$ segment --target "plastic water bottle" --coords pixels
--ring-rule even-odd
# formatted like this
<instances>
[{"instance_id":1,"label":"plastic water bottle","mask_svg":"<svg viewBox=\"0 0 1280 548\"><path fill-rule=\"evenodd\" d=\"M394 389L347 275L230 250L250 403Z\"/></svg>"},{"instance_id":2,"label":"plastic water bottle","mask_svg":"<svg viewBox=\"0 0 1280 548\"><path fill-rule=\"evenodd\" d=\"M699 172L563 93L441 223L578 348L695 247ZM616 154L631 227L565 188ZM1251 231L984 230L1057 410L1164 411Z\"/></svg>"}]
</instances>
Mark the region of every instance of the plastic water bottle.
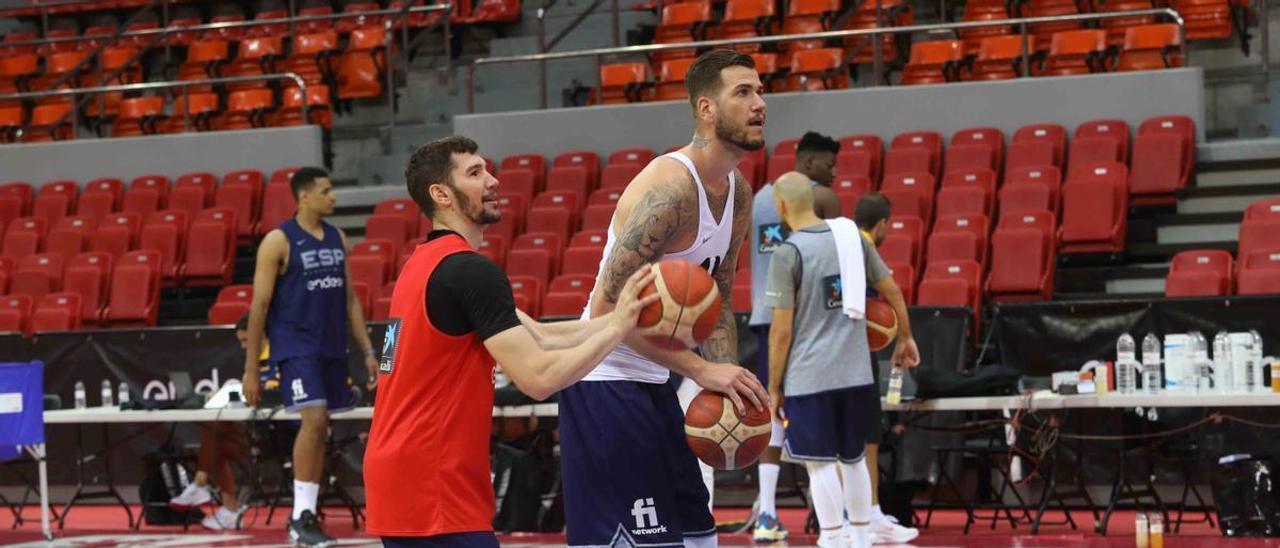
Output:
<instances>
[{"instance_id":1,"label":"plastic water bottle","mask_svg":"<svg viewBox=\"0 0 1280 548\"><path fill-rule=\"evenodd\" d=\"M1149 524L1147 514L1140 512L1136 515L1135 522L1135 540L1137 548L1147 548L1149 540Z\"/></svg>"},{"instance_id":2,"label":"plastic water bottle","mask_svg":"<svg viewBox=\"0 0 1280 548\"><path fill-rule=\"evenodd\" d=\"M1117 339L1116 348L1117 353L1116 362L1131 362L1136 361L1135 351L1136 351L1134 338L1129 333L1124 333Z\"/></svg>"},{"instance_id":3,"label":"plastic water bottle","mask_svg":"<svg viewBox=\"0 0 1280 548\"><path fill-rule=\"evenodd\" d=\"M904 376L903 369L899 367L893 367L891 370L888 387L888 391L886 395L886 402L892 405L901 404L901 394Z\"/></svg>"},{"instance_id":4,"label":"plastic water bottle","mask_svg":"<svg viewBox=\"0 0 1280 548\"><path fill-rule=\"evenodd\" d=\"M118 401L121 407L130 402L130 396L128 384L124 382L121 382L118 387Z\"/></svg>"},{"instance_id":5,"label":"plastic water bottle","mask_svg":"<svg viewBox=\"0 0 1280 548\"><path fill-rule=\"evenodd\" d=\"M1219 392L1229 392L1233 390L1234 380L1231 348L1228 332L1220 331L1215 335L1213 352L1214 376L1214 383Z\"/></svg>"},{"instance_id":6,"label":"plastic water bottle","mask_svg":"<svg viewBox=\"0 0 1280 548\"><path fill-rule=\"evenodd\" d=\"M1161 340L1155 335L1149 332L1143 340L1143 388L1147 394L1158 394L1163 387L1163 376L1161 372Z\"/></svg>"},{"instance_id":7,"label":"plastic water bottle","mask_svg":"<svg viewBox=\"0 0 1280 548\"><path fill-rule=\"evenodd\" d=\"M87 396L85 386L82 381L77 381L74 386L74 407L77 409L85 409L87 406Z\"/></svg>"},{"instance_id":8,"label":"plastic water bottle","mask_svg":"<svg viewBox=\"0 0 1280 548\"><path fill-rule=\"evenodd\" d=\"M1262 365L1263 347L1263 342L1259 333L1255 330L1250 330L1250 343L1246 346L1245 377L1244 383L1246 390L1250 392L1257 391L1263 384L1263 370Z\"/></svg>"},{"instance_id":9,"label":"plastic water bottle","mask_svg":"<svg viewBox=\"0 0 1280 548\"><path fill-rule=\"evenodd\" d=\"M1207 340L1202 333L1195 331L1190 334L1192 341L1192 368L1195 380L1194 385L1196 392L1205 393L1212 390L1213 382L1213 365L1209 358L1208 345Z\"/></svg>"},{"instance_id":10,"label":"plastic water bottle","mask_svg":"<svg viewBox=\"0 0 1280 548\"><path fill-rule=\"evenodd\" d=\"M1129 360L1125 361L1117 361L1115 365L1116 369L1116 383L1115 392L1122 394L1134 394L1137 390L1137 380L1139 365L1135 360Z\"/></svg>"},{"instance_id":11,"label":"plastic water bottle","mask_svg":"<svg viewBox=\"0 0 1280 548\"><path fill-rule=\"evenodd\" d=\"M104 407L110 407L114 406L114 392L111 381L103 379L101 387L101 405Z\"/></svg>"}]
</instances>

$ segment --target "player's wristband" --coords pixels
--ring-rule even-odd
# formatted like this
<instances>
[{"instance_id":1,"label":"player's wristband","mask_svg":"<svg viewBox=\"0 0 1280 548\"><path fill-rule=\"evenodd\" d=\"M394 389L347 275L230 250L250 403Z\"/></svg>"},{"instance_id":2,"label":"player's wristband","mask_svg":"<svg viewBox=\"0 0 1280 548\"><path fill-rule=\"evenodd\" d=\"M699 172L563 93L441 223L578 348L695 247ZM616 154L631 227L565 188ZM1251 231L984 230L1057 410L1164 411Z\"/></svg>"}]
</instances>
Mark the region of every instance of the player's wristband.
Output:
<instances>
[{"instance_id":1,"label":"player's wristband","mask_svg":"<svg viewBox=\"0 0 1280 548\"><path fill-rule=\"evenodd\" d=\"M376 357L375 352L373 349L369 349L364 352L365 357Z\"/></svg>"}]
</instances>

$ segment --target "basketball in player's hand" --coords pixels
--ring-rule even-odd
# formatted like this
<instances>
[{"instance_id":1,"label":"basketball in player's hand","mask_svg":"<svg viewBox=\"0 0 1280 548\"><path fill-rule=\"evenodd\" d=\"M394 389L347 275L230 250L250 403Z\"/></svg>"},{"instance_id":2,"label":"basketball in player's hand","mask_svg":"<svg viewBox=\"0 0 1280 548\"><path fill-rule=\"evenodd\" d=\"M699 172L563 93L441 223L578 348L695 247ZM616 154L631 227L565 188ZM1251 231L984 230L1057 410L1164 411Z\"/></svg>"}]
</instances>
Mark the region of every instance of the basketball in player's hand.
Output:
<instances>
[{"instance_id":1,"label":"basketball in player's hand","mask_svg":"<svg viewBox=\"0 0 1280 548\"><path fill-rule=\"evenodd\" d=\"M897 336L898 330L898 322L896 314L891 306L882 300L878 299L866 299L866 319L868 343L872 351L878 351L888 347Z\"/></svg>"},{"instance_id":2,"label":"basketball in player's hand","mask_svg":"<svg viewBox=\"0 0 1280 548\"><path fill-rule=\"evenodd\" d=\"M662 260L651 266L655 272L654 281L640 292L641 299L656 292L661 296L659 300L646 306L641 312L637 321L638 331L651 343L667 350L686 350L696 347L707 339L714 329L721 315L721 296L714 281L706 271L691 262L679 259Z\"/></svg>"},{"instance_id":3,"label":"basketball in player's hand","mask_svg":"<svg viewBox=\"0 0 1280 548\"><path fill-rule=\"evenodd\" d=\"M687 442L694 453L700 460L716 469L739 469L754 463L768 445L772 428L769 410L758 410L753 406L747 405L748 412L744 415L738 414L731 400L720 393L703 390L691 402L685 417L685 430Z\"/></svg>"}]
</instances>

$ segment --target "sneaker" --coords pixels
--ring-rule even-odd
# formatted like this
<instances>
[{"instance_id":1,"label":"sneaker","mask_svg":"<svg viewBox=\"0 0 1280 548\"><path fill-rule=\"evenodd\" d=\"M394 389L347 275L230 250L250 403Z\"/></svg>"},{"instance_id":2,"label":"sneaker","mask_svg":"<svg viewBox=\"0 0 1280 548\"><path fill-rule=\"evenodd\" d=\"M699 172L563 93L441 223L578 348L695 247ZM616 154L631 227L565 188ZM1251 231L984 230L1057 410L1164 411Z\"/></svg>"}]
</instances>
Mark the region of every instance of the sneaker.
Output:
<instances>
[{"instance_id":1,"label":"sneaker","mask_svg":"<svg viewBox=\"0 0 1280 548\"><path fill-rule=\"evenodd\" d=\"M325 534L317 521L313 512L308 510L303 512L298 520L289 519L286 526L287 533L295 546L302 547L326 548L332 546L336 543L335 539Z\"/></svg>"},{"instance_id":2,"label":"sneaker","mask_svg":"<svg viewBox=\"0 0 1280 548\"><path fill-rule=\"evenodd\" d=\"M242 508L238 511L234 511L230 510L225 507L219 507L216 511L203 519L201 523L203 527L214 531L235 530L239 530L240 519L246 509Z\"/></svg>"},{"instance_id":3,"label":"sneaker","mask_svg":"<svg viewBox=\"0 0 1280 548\"><path fill-rule=\"evenodd\" d=\"M213 498L212 494L207 486L201 486L193 483L188 485L182 493L170 500L170 506L179 510L185 510L212 502Z\"/></svg>"},{"instance_id":4,"label":"sneaker","mask_svg":"<svg viewBox=\"0 0 1280 548\"><path fill-rule=\"evenodd\" d=\"M887 520L873 520L871 528L874 534L874 544L900 544L907 543L919 537L919 529L906 527L891 522Z\"/></svg>"},{"instance_id":5,"label":"sneaker","mask_svg":"<svg viewBox=\"0 0 1280 548\"><path fill-rule=\"evenodd\" d=\"M837 531L825 531L820 534L815 545L819 548L849 548L849 538L844 535L843 531L835 530Z\"/></svg>"},{"instance_id":6,"label":"sneaker","mask_svg":"<svg viewBox=\"0 0 1280 548\"><path fill-rule=\"evenodd\" d=\"M789 535L788 531L780 522L775 515L762 513L758 515L756 527L754 528L753 540L760 543L786 541Z\"/></svg>"}]
</instances>

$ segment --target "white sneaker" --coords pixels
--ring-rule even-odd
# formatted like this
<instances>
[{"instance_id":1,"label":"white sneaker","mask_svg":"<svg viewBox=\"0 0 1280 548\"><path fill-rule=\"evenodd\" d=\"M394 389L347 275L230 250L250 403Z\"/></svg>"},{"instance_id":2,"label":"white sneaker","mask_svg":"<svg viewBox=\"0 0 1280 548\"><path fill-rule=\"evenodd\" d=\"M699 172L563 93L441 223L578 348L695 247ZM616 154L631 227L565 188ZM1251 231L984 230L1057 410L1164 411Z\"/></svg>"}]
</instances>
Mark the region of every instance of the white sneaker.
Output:
<instances>
[{"instance_id":1,"label":"white sneaker","mask_svg":"<svg viewBox=\"0 0 1280 548\"><path fill-rule=\"evenodd\" d=\"M183 510L209 503L213 500L212 494L207 486L201 486L193 483L188 485L184 491L178 496L171 499L170 505L176 509Z\"/></svg>"},{"instance_id":2,"label":"white sneaker","mask_svg":"<svg viewBox=\"0 0 1280 548\"><path fill-rule=\"evenodd\" d=\"M874 534L874 544L900 544L907 543L919 537L919 529L906 527L891 522L887 520L873 520L871 527Z\"/></svg>"},{"instance_id":3,"label":"white sneaker","mask_svg":"<svg viewBox=\"0 0 1280 548\"><path fill-rule=\"evenodd\" d=\"M847 548L850 546L848 537L841 531L828 531L820 533L816 543L817 548Z\"/></svg>"},{"instance_id":4,"label":"white sneaker","mask_svg":"<svg viewBox=\"0 0 1280 548\"><path fill-rule=\"evenodd\" d=\"M201 523L203 527L214 531L235 530L239 530L239 520L243 512L243 508L240 512L230 510L224 507L219 507L216 511L204 518Z\"/></svg>"}]
</instances>

